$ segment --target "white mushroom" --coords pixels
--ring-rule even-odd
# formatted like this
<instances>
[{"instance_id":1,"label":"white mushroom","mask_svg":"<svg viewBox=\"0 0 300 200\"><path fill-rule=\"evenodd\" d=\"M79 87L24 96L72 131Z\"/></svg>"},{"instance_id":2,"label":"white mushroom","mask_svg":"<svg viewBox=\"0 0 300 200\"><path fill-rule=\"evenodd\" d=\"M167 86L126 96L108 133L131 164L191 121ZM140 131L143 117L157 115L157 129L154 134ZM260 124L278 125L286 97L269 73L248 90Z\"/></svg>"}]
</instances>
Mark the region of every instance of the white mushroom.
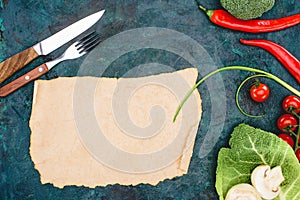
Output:
<instances>
[{"instance_id":1,"label":"white mushroom","mask_svg":"<svg viewBox=\"0 0 300 200\"><path fill-rule=\"evenodd\" d=\"M234 186L229 190L226 196L225 200L261 200L261 198L260 196L256 190L252 185L244 183L242 183Z\"/></svg>"},{"instance_id":2,"label":"white mushroom","mask_svg":"<svg viewBox=\"0 0 300 200\"><path fill-rule=\"evenodd\" d=\"M279 195L280 191L280 185L284 180L280 165L270 170L270 166L266 165L262 165L257 167L253 170L253 171L251 175L251 180L252 184L260 195L261 195L261 197L267 200L269 200L273 199Z\"/></svg>"}]
</instances>

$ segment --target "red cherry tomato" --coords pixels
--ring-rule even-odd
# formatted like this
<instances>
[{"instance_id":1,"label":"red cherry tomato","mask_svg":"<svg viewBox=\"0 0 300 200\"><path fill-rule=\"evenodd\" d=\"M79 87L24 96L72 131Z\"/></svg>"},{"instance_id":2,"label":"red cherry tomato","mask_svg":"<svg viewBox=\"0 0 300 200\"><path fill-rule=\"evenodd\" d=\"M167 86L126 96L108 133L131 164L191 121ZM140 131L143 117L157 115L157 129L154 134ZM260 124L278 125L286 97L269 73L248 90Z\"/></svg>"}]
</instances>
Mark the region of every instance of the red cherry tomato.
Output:
<instances>
[{"instance_id":1,"label":"red cherry tomato","mask_svg":"<svg viewBox=\"0 0 300 200\"><path fill-rule=\"evenodd\" d=\"M282 133L277 136L286 142L293 148L294 148L294 140L293 139L290 135L283 133Z\"/></svg>"},{"instance_id":2,"label":"red cherry tomato","mask_svg":"<svg viewBox=\"0 0 300 200\"><path fill-rule=\"evenodd\" d=\"M298 148L295 153L296 157L297 157L299 162L300 162L300 148Z\"/></svg>"},{"instance_id":3,"label":"red cherry tomato","mask_svg":"<svg viewBox=\"0 0 300 200\"><path fill-rule=\"evenodd\" d=\"M287 111L287 112L291 112L292 110L296 112L297 113L299 113L300 111L300 98L296 96L292 95L288 96L283 100L282 105L283 109Z\"/></svg>"},{"instance_id":4,"label":"red cherry tomato","mask_svg":"<svg viewBox=\"0 0 300 200\"><path fill-rule=\"evenodd\" d=\"M269 96L270 92L270 90L268 86L262 83L258 82L259 83L255 83L250 89L250 95L253 100L257 102L263 102L267 100Z\"/></svg>"},{"instance_id":5,"label":"red cherry tomato","mask_svg":"<svg viewBox=\"0 0 300 200\"><path fill-rule=\"evenodd\" d=\"M298 123L296 118L293 115L289 114L284 114L280 116L277 121L277 125L280 130L284 132L289 132L289 130L293 131L295 130Z\"/></svg>"}]
</instances>

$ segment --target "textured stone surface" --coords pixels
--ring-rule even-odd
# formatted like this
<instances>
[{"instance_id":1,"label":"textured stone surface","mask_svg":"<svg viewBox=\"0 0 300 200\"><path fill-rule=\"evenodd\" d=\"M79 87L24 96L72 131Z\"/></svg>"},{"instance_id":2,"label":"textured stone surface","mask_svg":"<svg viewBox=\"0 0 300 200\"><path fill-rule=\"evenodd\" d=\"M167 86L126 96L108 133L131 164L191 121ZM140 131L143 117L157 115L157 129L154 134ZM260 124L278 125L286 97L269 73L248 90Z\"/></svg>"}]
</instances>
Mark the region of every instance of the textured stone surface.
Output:
<instances>
[{"instance_id":1,"label":"textured stone surface","mask_svg":"<svg viewBox=\"0 0 300 200\"><path fill-rule=\"evenodd\" d=\"M300 25L281 31L257 35L228 30L213 25L202 12L198 10L193 0L172 1L168 0L156 0L152 1L138 0L111 1L107 0L49 1L43 0L37 1L5 0L0 6L0 61L30 46L56 32L78 19L101 9L106 9L106 13L102 20L93 28L100 32L101 36L104 40L116 34L129 29L144 27L161 27L175 30L184 33L200 43L217 63L219 67L230 65L244 65L262 69L277 75L299 89L299 85L295 81L276 59L265 51L254 47L243 46L238 42L238 38L262 38L272 40L284 46L299 59ZM221 136L216 145L207 157L200 159L198 153L204 137L201 133L213 127L208 127L209 122L214 119L209 118L212 107L209 92L205 84L198 88L203 99L203 116L195 144L195 149L188 174L182 177L162 182L155 187L142 184L135 187L127 187L116 185L91 189L83 187L66 187L62 189L56 188L49 184L43 186L40 182L38 173L34 168L28 152L30 133L28 122L31 111L33 84L29 84L8 97L0 99L0 199L218 199L214 188L217 154L220 147L228 145L228 141L233 127L242 122L273 132L278 132L275 122L278 116L283 112L280 107L281 101L289 92L270 80L263 80L270 85L272 91L269 101L262 105L253 104L247 95L247 90L242 91L241 105L247 110L256 113L266 112L267 116L260 119L253 119L243 116L236 107L234 98L237 85L250 73L235 71L221 73L226 89L226 99L220 99L227 104L226 118ZM156 61L170 65L177 69L189 67L187 63L180 59L175 62L178 56L159 50L146 49L130 53L122 57L107 70L105 76L119 77L133 66L145 62ZM295 0L291 1L276 1L275 7L262 18L278 18L300 12L300 2ZM50 79L60 76L75 76L84 58L63 63L58 66L41 78ZM216 0L202 0L202 4L208 8L213 9L220 8L220 3ZM43 61L42 57L12 77L10 81ZM44 59L48 59L59 54L63 50L59 50ZM122 64L122 68L118 67Z\"/></svg>"}]
</instances>

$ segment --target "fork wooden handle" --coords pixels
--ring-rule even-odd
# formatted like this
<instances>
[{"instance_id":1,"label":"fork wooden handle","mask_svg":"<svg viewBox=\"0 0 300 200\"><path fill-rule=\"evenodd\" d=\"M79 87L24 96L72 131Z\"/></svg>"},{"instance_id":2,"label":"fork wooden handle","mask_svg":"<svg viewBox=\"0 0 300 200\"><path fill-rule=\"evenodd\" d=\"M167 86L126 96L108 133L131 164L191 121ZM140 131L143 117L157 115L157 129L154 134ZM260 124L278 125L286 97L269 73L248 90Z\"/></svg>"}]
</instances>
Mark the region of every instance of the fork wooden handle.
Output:
<instances>
[{"instance_id":1,"label":"fork wooden handle","mask_svg":"<svg viewBox=\"0 0 300 200\"><path fill-rule=\"evenodd\" d=\"M49 71L49 70L46 64L43 64L37 67L25 74L9 83L0 88L0 97L4 97L12 93L21 87L30 82L36 79Z\"/></svg>"},{"instance_id":2,"label":"fork wooden handle","mask_svg":"<svg viewBox=\"0 0 300 200\"><path fill-rule=\"evenodd\" d=\"M4 82L4 81L16 72L22 68L34 59L38 57L40 55L33 49L35 48L31 47L27 49L26 49L21 52L18 53L4 61L0 63L0 83Z\"/></svg>"}]
</instances>

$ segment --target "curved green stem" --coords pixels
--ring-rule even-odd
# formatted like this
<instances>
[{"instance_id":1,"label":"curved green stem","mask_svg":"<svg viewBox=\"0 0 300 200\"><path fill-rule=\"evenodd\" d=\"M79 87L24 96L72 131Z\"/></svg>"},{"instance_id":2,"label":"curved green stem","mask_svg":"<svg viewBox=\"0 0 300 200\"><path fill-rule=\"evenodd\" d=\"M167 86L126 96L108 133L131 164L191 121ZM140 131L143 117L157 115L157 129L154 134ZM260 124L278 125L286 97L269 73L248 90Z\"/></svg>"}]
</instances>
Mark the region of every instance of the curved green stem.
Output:
<instances>
[{"instance_id":1,"label":"curved green stem","mask_svg":"<svg viewBox=\"0 0 300 200\"><path fill-rule=\"evenodd\" d=\"M226 66L228 67L223 67L211 72L198 81L188 92L182 101L179 105L173 118L173 122L175 121L181 109L184 104L192 94L195 89L202 83L211 76L223 71L235 70L239 70L252 72L262 74L278 83L287 89L291 92L300 97L300 91L299 91L288 84L276 76L270 73L266 72L262 70L257 69L243 66Z\"/></svg>"},{"instance_id":2,"label":"curved green stem","mask_svg":"<svg viewBox=\"0 0 300 200\"><path fill-rule=\"evenodd\" d=\"M241 113L245 115L246 116L253 118L257 118L265 116L265 114L256 116L257 115L252 115L247 113L243 110L239 104L239 93L243 85L249 80L256 77L267 77L267 75L263 74L256 74L258 75L254 75L247 78L240 84L236 92L236 104Z\"/></svg>"}]
</instances>

